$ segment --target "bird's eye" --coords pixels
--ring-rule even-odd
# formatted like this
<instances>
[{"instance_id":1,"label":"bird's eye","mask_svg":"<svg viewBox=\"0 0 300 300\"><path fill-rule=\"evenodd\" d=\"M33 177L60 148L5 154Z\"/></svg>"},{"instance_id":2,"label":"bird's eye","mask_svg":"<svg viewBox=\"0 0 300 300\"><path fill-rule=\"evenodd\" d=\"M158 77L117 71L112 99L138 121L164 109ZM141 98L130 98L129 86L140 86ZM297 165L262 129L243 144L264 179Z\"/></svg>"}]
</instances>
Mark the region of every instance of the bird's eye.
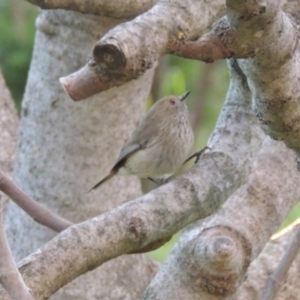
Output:
<instances>
[{"instance_id":1,"label":"bird's eye","mask_svg":"<svg viewBox=\"0 0 300 300\"><path fill-rule=\"evenodd\" d=\"M175 104L175 100L171 99L170 98L169 103L171 103L173 106Z\"/></svg>"}]
</instances>

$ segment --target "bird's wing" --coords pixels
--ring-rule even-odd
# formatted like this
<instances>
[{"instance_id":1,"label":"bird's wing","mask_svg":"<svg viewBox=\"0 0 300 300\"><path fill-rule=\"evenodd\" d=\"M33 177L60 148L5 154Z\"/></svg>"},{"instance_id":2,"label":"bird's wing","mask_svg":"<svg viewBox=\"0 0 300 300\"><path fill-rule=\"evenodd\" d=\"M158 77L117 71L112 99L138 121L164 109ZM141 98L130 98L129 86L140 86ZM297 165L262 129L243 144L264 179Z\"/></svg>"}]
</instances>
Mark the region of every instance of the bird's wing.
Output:
<instances>
[{"instance_id":1,"label":"bird's wing","mask_svg":"<svg viewBox=\"0 0 300 300\"><path fill-rule=\"evenodd\" d=\"M161 129L161 125L159 121L160 121L154 113L153 109L150 109L150 110L143 119L138 126L134 132L131 138L128 142L127 145L139 144L141 148L140 149L146 148L149 143L151 143L152 144L155 139L159 136ZM127 147L125 144L124 148Z\"/></svg>"},{"instance_id":2,"label":"bird's wing","mask_svg":"<svg viewBox=\"0 0 300 300\"><path fill-rule=\"evenodd\" d=\"M127 158L138 151L147 147L147 144L153 140L153 137L157 136L159 131L159 125L156 119L153 109L150 110L143 119L133 133L131 139L125 144L117 161L112 170L117 171L125 164Z\"/></svg>"},{"instance_id":3,"label":"bird's wing","mask_svg":"<svg viewBox=\"0 0 300 300\"><path fill-rule=\"evenodd\" d=\"M98 188L101 184L113 177L125 163L127 158L139 150L141 147L139 144L135 143L136 144L131 144L126 146L122 149L121 153L116 163L112 169L111 170L109 174L100 181L94 186L91 188L89 192L93 190Z\"/></svg>"},{"instance_id":4,"label":"bird's wing","mask_svg":"<svg viewBox=\"0 0 300 300\"><path fill-rule=\"evenodd\" d=\"M117 161L112 169L113 170L118 171L124 164L127 158L129 157L136 152L142 148L140 144L136 143L128 145L123 148Z\"/></svg>"}]
</instances>

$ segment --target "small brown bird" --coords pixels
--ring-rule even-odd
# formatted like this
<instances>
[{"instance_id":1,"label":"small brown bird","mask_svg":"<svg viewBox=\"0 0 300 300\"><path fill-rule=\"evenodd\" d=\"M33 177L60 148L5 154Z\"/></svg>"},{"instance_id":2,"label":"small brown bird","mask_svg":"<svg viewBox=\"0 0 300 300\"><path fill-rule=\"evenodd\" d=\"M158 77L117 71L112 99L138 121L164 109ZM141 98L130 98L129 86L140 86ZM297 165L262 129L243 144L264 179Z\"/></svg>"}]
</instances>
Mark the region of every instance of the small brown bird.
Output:
<instances>
[{"instance_id":1,"label":"small brown bird","mask_svg":"<svg viewBox=\"0 0 300 300\"><path fill-rule=\"evenodd\" d=\"M188 109L184 101L190 92L188 91L181 96L168 96L161 99L154 104L141 121L132 136L124 146L117 161L107 176L94 186L91 190L95 189L118 173L121 174L131 174L136 175L141 178L148 178L154 182L153 178L159 178L166 179L175 173L185 161L194 143L194 134L189 121L189 116Z\"/></svg>"}]
</instances>

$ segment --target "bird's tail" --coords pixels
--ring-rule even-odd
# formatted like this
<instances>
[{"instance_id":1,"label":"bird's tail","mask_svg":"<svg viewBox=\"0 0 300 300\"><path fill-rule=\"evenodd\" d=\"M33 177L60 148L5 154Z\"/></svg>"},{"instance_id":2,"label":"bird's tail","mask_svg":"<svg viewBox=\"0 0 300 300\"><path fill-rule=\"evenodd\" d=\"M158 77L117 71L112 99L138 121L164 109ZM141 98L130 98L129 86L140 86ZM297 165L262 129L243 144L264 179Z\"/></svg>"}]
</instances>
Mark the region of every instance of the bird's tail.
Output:
<instances>
[{"instance_id":1,"label":"bird's tail","mask_svg":"<svg viewBox=\"0 0 300 300\"><path fill-rule=\"evenodd\" d=\"M109 174L105 177L93 187L90 189L88 193L92 192L91 191L96 189L102 184L111 178L115 175L116 175L117 171L115 170L111 170Z\"/></svg>"}]
</instances>

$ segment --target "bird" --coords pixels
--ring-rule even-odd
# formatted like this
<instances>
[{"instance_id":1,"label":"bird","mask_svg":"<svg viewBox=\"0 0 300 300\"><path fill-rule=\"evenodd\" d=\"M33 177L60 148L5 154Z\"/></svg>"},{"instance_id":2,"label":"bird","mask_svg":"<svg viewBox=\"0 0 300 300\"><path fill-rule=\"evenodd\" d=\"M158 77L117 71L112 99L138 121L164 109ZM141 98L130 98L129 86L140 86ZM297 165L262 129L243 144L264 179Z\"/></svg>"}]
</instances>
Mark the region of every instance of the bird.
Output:
<instances>
[{"instance_id":1,"label":"bird","mask_svg":"<svg viewBox=\"0 0 300 300\"><path fill-rule=\"evenodd\" d=\"M191 91L186 91L183 95L179 96L171 95L165 97L157 101L144 116L130 138L121 150L119 157L109 173L104 178L91 188L89 192L96 189L117 174L126 175L135 175L141 178L147 178L155 182L154 178L166 180L172 176L184 163L194 144L194 134L189 119L189 114L187 106L184 101Z\"/></svg>"}]
</instances>

